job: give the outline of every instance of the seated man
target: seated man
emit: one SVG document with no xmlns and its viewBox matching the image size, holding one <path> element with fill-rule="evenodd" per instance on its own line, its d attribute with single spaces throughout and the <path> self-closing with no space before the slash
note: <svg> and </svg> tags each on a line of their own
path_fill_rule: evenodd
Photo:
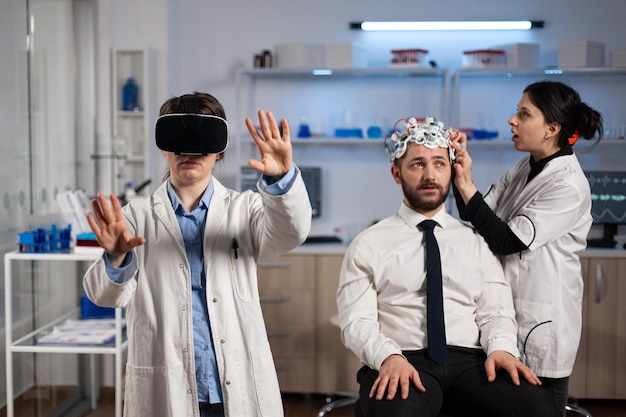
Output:
<svg viewBox="0 0 626 417">
<path fill-rule="evenodd" d="M 444 204 L 450 188 L 454 152 L 450 146 L 450 132 L 443 130 L 443 124 L 427 118 L 424 124 L 412 119 L 406 121 L 405 130 L 394 132 L 386 146 L 392 157 L 391 173 L 396 183 L 401 185 L 404 197 L 398 213 L 382 220 L 357 236 L 347 250 L 343 263 L 337 297 L 342 340 L 360 359 L 364 365 L 357 374 L 360 390 L 360 405 L 365 417 L 436 416 L 440 411 L 461 416 L 560 416 L 548 392 L 541 387 L 538 378 L 518 360 L 516 324 L 510 287 L 505 281 L 500 263 L 477 233 L 445 212 Z M 434 232 L 427 233 L 427 222 L 436 225 Z"/>
</svg>

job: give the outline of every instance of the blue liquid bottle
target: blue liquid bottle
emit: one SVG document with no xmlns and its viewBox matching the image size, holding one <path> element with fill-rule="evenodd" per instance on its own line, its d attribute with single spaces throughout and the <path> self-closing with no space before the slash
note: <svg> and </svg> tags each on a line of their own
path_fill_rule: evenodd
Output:
<svg viewBox="0 0 626 417">
<path fill-rule="evenodd" d="M 138 100 L 138 88 L 133 77 L 129 77 L 123 87 L 123 105 L 122 110 L 127 111 L 139 111 Z"/>
</svg>

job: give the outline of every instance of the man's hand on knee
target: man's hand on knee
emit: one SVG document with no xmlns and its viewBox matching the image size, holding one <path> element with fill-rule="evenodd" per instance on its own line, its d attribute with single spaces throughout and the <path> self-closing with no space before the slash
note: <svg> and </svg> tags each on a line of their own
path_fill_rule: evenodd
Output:
<svg viewBox="0 0 626 417">
<path fill-rule="evenodd" d="M 496 377 L 496 371 L 500 369 L 506 370 L 509 374 L 514 384 L 520 386 L 520 375 L 532 385 L 541 385 L 539 378 L 526 366 L 518 359 L 506 351 L 495 351 L 490 354 L 485 362 L 485 368 L 487 376 L 489 382 L 493 382 Z"/>
<path fill-rule="evenodd" d="M 370 391 L 369 397 L 378 400 L 386 399 L 391 400 L 396 396 L 398 389 L 398 385 L 400 388 L 400 397 L 407 400 L 409 393 L 410 385 L 412 382 L 416 389 L 422 392 L 426 391 L 420 379 L 418 371 L 401 355 L 391 355 L 384 360 L 379 371 L 379 374 Z M 384 393 L 387 392 L 386 398 Z"/>
</svg>

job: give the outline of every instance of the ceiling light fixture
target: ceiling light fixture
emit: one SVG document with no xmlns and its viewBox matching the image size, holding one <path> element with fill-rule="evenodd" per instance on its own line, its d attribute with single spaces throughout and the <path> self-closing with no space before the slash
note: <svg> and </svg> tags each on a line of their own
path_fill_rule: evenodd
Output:
<svg viewBox="0 0 626 417">
<path fill-rule="evenodd" d="M 350 22 L 350 29 L 368 31 L 437 31 L 446 30 L 450 31 L 457 30 L 527 30 L 544 27 L 544 21 L 518 20 L 520 21 L 394 21 L 374 21 Z"/>
</svg>

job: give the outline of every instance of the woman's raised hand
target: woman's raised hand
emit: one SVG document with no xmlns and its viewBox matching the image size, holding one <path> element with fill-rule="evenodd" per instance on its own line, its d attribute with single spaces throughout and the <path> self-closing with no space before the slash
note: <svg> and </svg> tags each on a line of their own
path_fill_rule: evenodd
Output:
<svg viewBox="0 0 626 417">
<path fill-rule="evenodd" d="M 96 199 L 92 201 L 94 215 L 88 214 L 87 217 L 89 224 L 96 237 L 99 244 L 108 253 L 111 263 L 115 266 L 119 266 L 125 257 L 126 253 L 145 243 L 144 237 L 133 237 L 128 229 L 121 207 L 120 203 L 116 195 L 112 194 L 110 196 L 111 203 L 110 206 L 103 194 L 98 194 Z"/>
<path fill-rule="evenodd" d="M 248 163 L 251 167 L 266 175 L 278 178 L 287 173 L 291 167 L 293 162 L 292 157 L 292 147 L 290 139 L 290 129 L 287 119 L 281 119 L 282 135 L 278 125 L 272 113 L 258 110 L 260 132 L 249 117 L 244 120 L 247 127 L 260 152 L 261 160 L 250 159 Z"/>
</svg>

